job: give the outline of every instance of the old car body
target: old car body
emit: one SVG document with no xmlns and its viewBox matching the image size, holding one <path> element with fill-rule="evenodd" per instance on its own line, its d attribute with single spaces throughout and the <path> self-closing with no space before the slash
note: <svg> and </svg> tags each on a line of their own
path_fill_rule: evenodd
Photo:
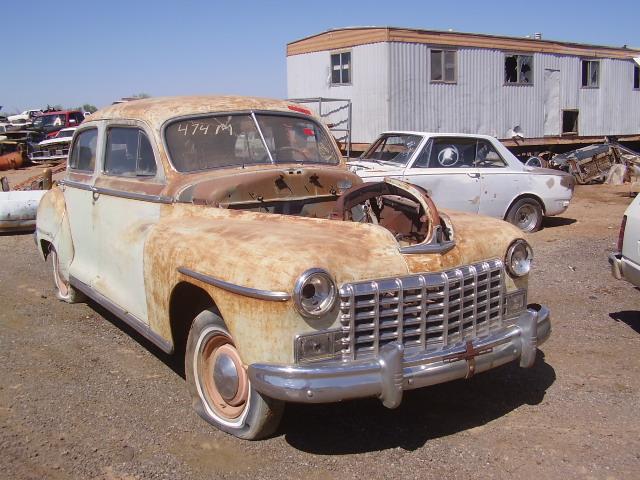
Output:
<svg viewBox="0 0 640 480">
<path fill-rule="evenodd" d="M 19 114 L 8 116 L 7 119 L 10 123 L 18 124 L 19 123 L 23 123 L 27 122 L 32 123 L 34 119 L 43 113 L 42 110 L 36 109 L 28 110 L 24 111 Z"/>
<path fill-rule="evenodd" d="M 34 129 L 45 134 L 47 138 L 53 138 L 60 129 L 71 127 L 76 127 L 84 120 L 84 116 L 82 112 L 77 110 L 63 110 L 59 111 L 48 111 L 35 118 L 33 122 L 33 129 Z"/>
<path fill-rule="evenodd" d="M 347 169 L 327 129 L 304 108 L 288 102 L 255 98 L 206 96 L 146 99 L 114 105 L 91 115 L 74 134 L 65 180 L 44 197 L 38 210 L 37 243 L 42 258 L 51 255 L 59 298 L 74 302 L 84 294 L 106 307 L 167 353 L 184 355 L 185 373 L 196 411 L 211 424 L 242 438 L 259 438 L 274 430 L 285 402 L 329 402 L 373 396 L 389 407 L 399 406 L 404 391 L 457 378 L 464 378 L 517 359 L 522 367 L 532 366 L 537 348 L 550 334 L 550 314 L 544 306 L 525 304 L 532 251 L 517 228 L 498 219 L 438 210 L 423 189 L 394 179 L 368 184 Z"/>
<path fill-rule="evenodd" d="M 54 137 L 39 142 L 32 152 L 29 155 L 29 159 L 34 163 L 39 163 L 58 162 L 67 159 L 69 148 L 76 126 L 59 130 Z"/>
<path fill-rule="evenodd" d="M 481 214 L 507 220 L 528 232 L 539 230 L 543 216 L 558 215 L 566 210 L 572 197 L 575 182 L 571 176 L 559 171 L 525 166 L 494 137 L 453 133 L 399 132 L 384 132 L 358 160 L 349 162 L 350 168 L 366 181 L 378 181 L 385 177 L 398 178 L 425 188 L 440 207 Z"/>
<path fill-rule="evenodd" d="M 619 235 L 617 250 L 609 255 L 609 260 L 612 270 L 612 275 L 618 279 L 623 279 L 640 288 L 640 195 L 637 195 L 633 202 L 627 207 L 622 220 Z"/>
</svg>

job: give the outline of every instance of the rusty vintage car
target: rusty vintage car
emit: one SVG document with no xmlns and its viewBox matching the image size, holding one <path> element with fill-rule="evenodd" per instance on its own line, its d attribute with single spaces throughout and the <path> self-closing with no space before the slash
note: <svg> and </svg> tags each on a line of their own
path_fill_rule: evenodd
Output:
<svg viewBox="0 0 640 480">
<path fill-rule="evenodd" d="M 330 402 L 376 396 L 390 409 L 400 405 L 404 391 L 473 375 L 515 360 L 524 368 L 533 365 L 538 347 L 551 334 L 549 309 L 539 305 L 527 305 L 527 283 L 533 254 L 518 228 L 498 219 L 463 213 L 439 211 L 423 189 L 395 179 L 366 184 L 348 169 L 326 127 L 300 105 L 274 100 L 233 97 L 186 97 L 149 99 L 110 106 L 90 116 L 74 133 L 66 177 L 40 201 L 37 219 L 37 245 L 43 258 L 51 257 L 58 298 L 71 303 L 88 297 L 106 308 L 168 354 L 184 356 L 185 375 L 195 409 L 206 421 L 240 438 L 255 439 L 271 434 L 280 420 L 285 402 Z"/>
</svg>

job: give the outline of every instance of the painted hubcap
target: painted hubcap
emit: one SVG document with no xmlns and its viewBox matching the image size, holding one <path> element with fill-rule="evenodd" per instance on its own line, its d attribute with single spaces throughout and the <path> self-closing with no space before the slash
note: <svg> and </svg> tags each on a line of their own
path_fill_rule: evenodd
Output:
<svg viewBox="0 0 640 480">
<path fill-rule="evenodd" d="M 228 336 L 218 331 L 207 336 L 201 343 L 198 374 L 205 400 L 213 412 L 222 418 L 231 420 L 239 417 L 246 408 L 249 390 L 248 376 L 237 351 L 231 340 Z"/>
</svg>

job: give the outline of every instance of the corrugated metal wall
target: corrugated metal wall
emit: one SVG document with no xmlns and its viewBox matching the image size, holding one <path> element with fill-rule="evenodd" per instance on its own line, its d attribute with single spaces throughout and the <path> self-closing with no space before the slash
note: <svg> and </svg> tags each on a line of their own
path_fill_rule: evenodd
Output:
<svg viewBox="0 0 640 480">
<path fill-rule="evenodd" d="M 374 139 L 381 131 L 388 130 L 389 109 L 388 105 L 389 93 L 388 70 L 389 64 L 388 43 L 378 43 L 351 48 L 352 67 L 351 65 L 352 85 L 330 86 L 330 52 L 325 51 L 287 57 L 287 98 L 322 97 L 352 99 L 352 140 L 363 139 Z M 342 113 L 329 118 L 331 122 L 342 121 Z"/>
<path fill-rule="evenodd" d="M 560 109 L 579 109 L 578 133 L 583 136 L 640 134 L 640 91 L 633 89 L 633 60 L 600 59 L 600 87 L 593 89 L 581 89 L 581 58 L 548 54 L 534 54 L 534 80 L 532 85 L 504 85 L 504 51 L 473 48 L 458 48 L 457 84 L 430 83 L 429 46 L 421 44 L 399 43 L 380 43 L 352 48 L 353 78 L 352 86 L 331 87 L 328 82 L 330 55 L 328 51 L 288 57 L 288 97 L 321 96 L 351 98 L 353 102 L 353 142 L 371 142 L 382 130 L 393 129 L 490 134 L 502 138 L 509 138 L 509 131 L 518 124 L 527 138 L 544 137 L 544 70 L 560 70 Z M 556 135 L 560 135 L 561 122 L 558 122 Z"/>
</svg>

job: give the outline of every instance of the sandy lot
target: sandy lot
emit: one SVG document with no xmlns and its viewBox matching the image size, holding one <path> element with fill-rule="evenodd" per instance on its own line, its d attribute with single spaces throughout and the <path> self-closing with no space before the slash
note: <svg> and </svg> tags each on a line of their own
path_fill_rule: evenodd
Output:
<svg viewBox="0 0 640 480">
<path fill-rule="evenodd" d="M 541 347 L 535 367 L 524 371 L 512 364 L 471 379 L 409 392 L 399 410 L 386 410 L 376 399 L 318 406 L 288 405 L 281 427 L 273 438 L 259 442 L 243 442 L 211 428 L 192 412 L 184 381 L 171 361 L 95 304 L 66 305 L 55 299 L 49 266 L 38 258 L 31 235 L 0 236 L 0 479 L 111 479 L 304 478 L 308 479 L 355 478 L 454 478 L 619 479 L 640 478 L 640 291 L 611 277 L 606 255 L 615 248 L 621 216 L 630 201 L 629 187 L 580 186 L 569 210 L 561 217 L 546 220 L 544 230 L 530 236 L 536 257 L 528 301 L 548 304 L 553 316 L 553 337 Z"/>
</svg>

